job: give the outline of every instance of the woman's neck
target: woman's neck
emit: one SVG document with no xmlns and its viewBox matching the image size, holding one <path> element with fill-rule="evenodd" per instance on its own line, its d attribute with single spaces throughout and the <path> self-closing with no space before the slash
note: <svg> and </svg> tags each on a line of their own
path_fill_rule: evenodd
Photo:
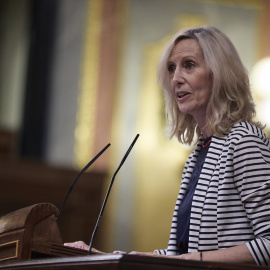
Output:
<svg viewBox="0 0 270 270">
<path fill-rule="evenodd" d="M 204 139 L 211 137 L 213 134 L 209 127 L 208 127 L 207 123 L 206 116 L 202 114 L 201 116 L 201 114 L 198 116 L 199 115 L 195 116 L 197 117 L 193 116 L 197 123 L 200 129 Z"/>
<path fill-rule="evenodd" d="M 213 134 L 211 130 L 207 128 L 203 128 L 205 129 L 201 129 L 202 134 L 204 139 L 211 137 Z"/>
</svg>

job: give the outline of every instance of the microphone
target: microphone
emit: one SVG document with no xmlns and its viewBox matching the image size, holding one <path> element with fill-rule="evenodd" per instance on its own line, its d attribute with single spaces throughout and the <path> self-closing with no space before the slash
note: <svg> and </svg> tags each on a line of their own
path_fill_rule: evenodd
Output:
<svg viewBox="0 0 270 270">
<path fill-rule="evenodd" d="M 124 163 L 129 154 L 136 142 L 139 136 L 139 134 L 137 134 L 135 138 L 131 144 L 123 158 L 114 174 L 113 175 L 110 182 L 109 187 L 106 194 L 104 201 L 102 206 L 93 232 L 91 238 L 90 242 L 89 247 L 88 253 L 91 254 L 91 250 L 93 243 L 94 238 L 96 234 L 97 229 L 99 225 L 100 221 L 101 218 L 107 201 L 116 175 Z"/>
<path fill-rule="evenodd" d="M 56 221 L 58 221 L 60 215 L 64 207 L 69 196 L 70 195 L 73 188 L 79 177 L 89 168 L 102 153 L 112 144 L 109 143 L 86 165 L 79 173 L 71 185 L 67 193 L 62 205 L 60 209 L 59 214 L 56 218 Z"/>
</svg>

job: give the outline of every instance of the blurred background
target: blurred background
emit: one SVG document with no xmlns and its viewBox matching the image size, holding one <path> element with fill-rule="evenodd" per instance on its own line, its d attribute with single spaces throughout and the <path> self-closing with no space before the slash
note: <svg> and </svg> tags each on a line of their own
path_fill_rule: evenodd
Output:
<svg viewBox="0 0 270 270">
<path fill-rule="evenodd" d="M 266 124 L 265 132 L 269 135 L 270 79 L 270 0 L 48 0 L 0 0 L 0 215 L 40 202 L 50 202 L 60 208 L 68 189 L 78 173 L 109 141 L 111 146 L 78 181 L 59 219 L 59 227 L 64 242 L 80 240 L 89 241 L 111 177 L 136 134 L 141 135 L 116 178 L 94 243 L 95 247 L 107 252 L 115 250 L 130 250 L 151 251 L 158 248 L 166 248 L 174 206 L 179 189 L 184 162 L 192 149 L 168 138 L 165 132 L 164 106 L 162 92 L 156 81 L 156 70 L 158 59 L 165 44 L 174 33 L 184 27 L 192 27 L 207 24 L 217 27 L 229 36 L 235 45 L 245 66 L 249 72 L 259 120 Z"/>
</svg>

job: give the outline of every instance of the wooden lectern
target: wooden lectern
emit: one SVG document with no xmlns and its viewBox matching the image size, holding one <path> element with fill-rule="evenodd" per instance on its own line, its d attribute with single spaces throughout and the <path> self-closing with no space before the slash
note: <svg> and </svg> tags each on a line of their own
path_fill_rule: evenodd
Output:
<svg viewBox="0 0 270 270">
<path fill-rule="evenodd" d="M 64 246 L 56 220 L 59 213 L 58 209 L 53 204 L 47 203 L 40 203 L 16 211 L 8 214 L 0 218 L 0 262 L 5 261 L 15 261 L 28 260 L 33 258 L 52 257 L 72 256 L 77 255 L 86 255 L 87 251 Z"/>
</svg>

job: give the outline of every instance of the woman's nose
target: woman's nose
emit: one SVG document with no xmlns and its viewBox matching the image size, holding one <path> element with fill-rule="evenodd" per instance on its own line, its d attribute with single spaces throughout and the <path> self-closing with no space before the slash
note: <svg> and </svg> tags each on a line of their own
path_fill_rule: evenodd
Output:
<svg viewBox="0 0 270 270">
<path fill-rule="evenodd" d="M 176 68 L 173 75 L 173 81 L 176 83 L 183 83 L 184 81 L 183 73 L 182 72 L 181 68 L 177 67 Z"/>
</svg>

